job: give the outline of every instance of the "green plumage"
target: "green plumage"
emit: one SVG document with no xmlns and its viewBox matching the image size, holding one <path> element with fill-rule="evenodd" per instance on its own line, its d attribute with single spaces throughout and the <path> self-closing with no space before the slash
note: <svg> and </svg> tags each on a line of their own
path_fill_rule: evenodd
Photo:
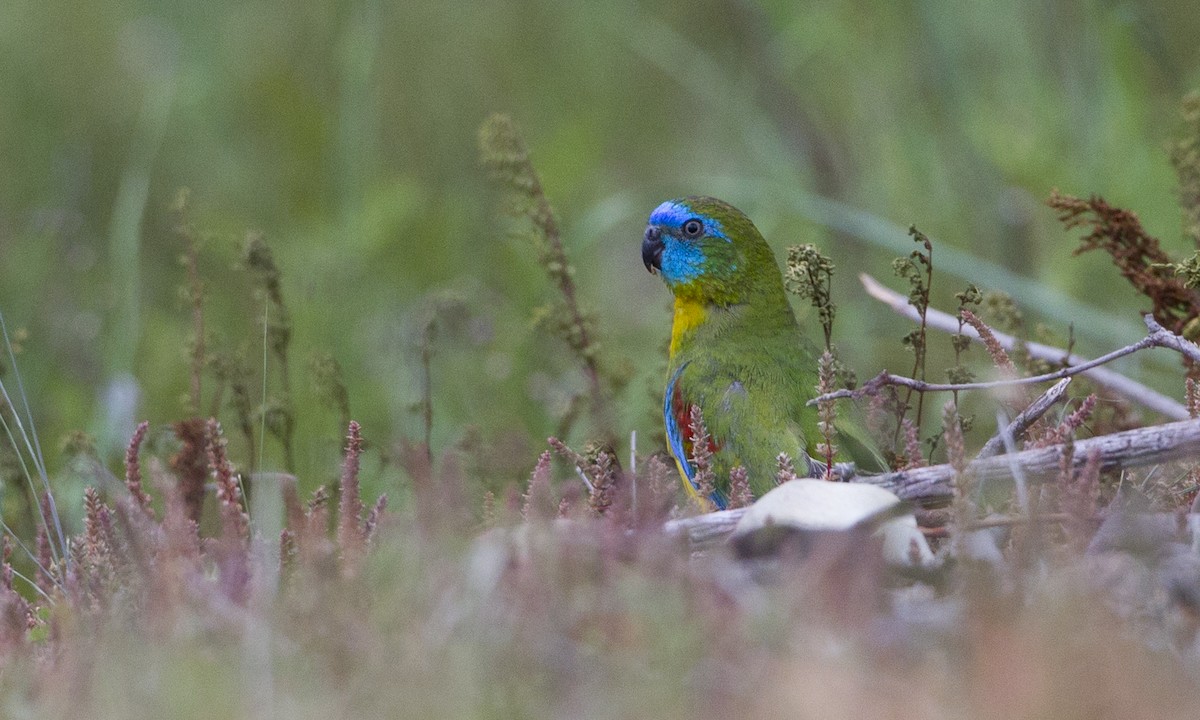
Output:
<svg viewBox="0 0 1200 720">
<path fill-rule="evenodd" d="M 662 204 L 651 216 L 642 253 L 648 267 L 658 269 L 676 298 L 668 376 L 677 380 L 667 391 L 669 403 L 663 408 L 669 437 L 673 429 L 679 440 L 671 444 L 686 476 L 691 449 L 686 417 L 691 405 L 698 406 L 715 447 L 713 468 L 719 493 L 727 490 L 730 469 L 739 464 L 745 467 L 756 498 L 774 486 L 779 452 L 792 456 L 797 475 L 809 474 L 808 462 L 819 442 L 817 409 L 805 403 L 816 395 L 817 365 L 815 348 L 802 333 L 789 303 L 776 257 L 758 230 L 742 212 L 719 199 L 691 197 Z M 838 421 L 839 461 L 853 460 L 866 469 L 877 469 L 880 463 L 864 433 L 856 424 Z M 697 236 L 695 220 L 704 228 Z"/>
</svg>

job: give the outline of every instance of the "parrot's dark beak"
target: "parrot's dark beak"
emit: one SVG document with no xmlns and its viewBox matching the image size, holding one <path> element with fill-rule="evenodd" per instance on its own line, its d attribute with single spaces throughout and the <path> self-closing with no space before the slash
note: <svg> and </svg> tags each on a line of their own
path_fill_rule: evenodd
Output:
<svg viewBox="0 0 1200 720">
<path fill-rule="evenodd" d="M 661 231 L 658 227 L 651 226 L 646 229 L 642 247 L 642 257 L 647 271 L 653 273 L 657 270 L 661 271 L 661 263 L 664 244 L 661 235 Z"/>
</svg>

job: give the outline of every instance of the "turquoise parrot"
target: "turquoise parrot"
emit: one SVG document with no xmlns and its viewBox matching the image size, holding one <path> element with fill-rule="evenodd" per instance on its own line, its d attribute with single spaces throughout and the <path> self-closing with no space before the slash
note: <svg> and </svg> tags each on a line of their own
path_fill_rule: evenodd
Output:
<svg viewBox="0 0 1200 720">
<path fill-rule="evenodd" d="M 689 494 L 700 501 L 690 460 L 692 447 L 689 413 L 697 405 L 709 434 L 716 488 L 709 501 L 720 509 L 726 506 L 730 470 L 739 464 L 745 468 L 755 498 L 774 487 L 779 453 L 788 453 L 799 476 L 818 476 L 824 467 L 812 459 L 819 441 L 817 409 L 805 404 L 816 395 L 818 376 L 815 348 L 803 334 L 786 296 L 780 268 L 770 247 L 747 216 L 729 204 L 711 197 L 688 197 L 662 203 L 651 213 L 641 249 L 647 271 L 658 272 L 675 297 L 663 411 L 668 443 Z M 838 461 L 853 460 L 871 470 L 882 466 L 863 430 L 852 423 L 838 421 Z"/>
</svg>

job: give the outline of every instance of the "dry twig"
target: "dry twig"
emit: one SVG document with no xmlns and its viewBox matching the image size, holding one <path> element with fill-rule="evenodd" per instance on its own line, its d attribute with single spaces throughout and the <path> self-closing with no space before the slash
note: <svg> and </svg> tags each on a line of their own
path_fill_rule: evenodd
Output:
<svg viewBox="0 0 1200 720">
<path fill-rule="evenodd" d="M 1054 372 L 1020 378 L 982 382 L 953 384 L 947 383 L 932 383 L 896 375 L 884 371 L 855 390 L 841 390 L 820 396 L 809 401 L 809 405 L 840 398 L 856 398 L 875 395 L 885 386 L 900 386 L 920 392 L 947 392 L 989 389 L 1046 382 L 1085 373 L 1120 358 L 1151 347 L 1160 347 L 1177 351 L 1192 363 L 1200 362 L 1200 347 L 1162 327 L 1152 316 L 1146 315 L 1143 319 L 1149 331 L 1147 336 L 1136 342 L 1095 359 L 1066 367 Z M 1169 417 L 1188 417 L 1185 406 L 1170 400 L 1171 406 L 1162 408 Z M 1147 397 L 1132 397 L 1145 405 L 1150 406 Z M 1147 388 L 1143 388 L 1146 393 L 1154 393 Z"/>
<path fill-rule="evenodd" d="M 991 457 L 998 454 L 1003 448 L 1003 439 L 1006 435 L 1015 439 L 1019 438 L 1024 432 L 1046 412 L 1063 398 L 1071 381 L 1069 377 L 1059 381 L 1031 403 L 1012 420 L 1001 432 L 989 439 L 977 454 L 976 459 Z"/>
<path fill-rule="evenodd" d="M 1101 387 L 1173 420 L 1182 420 L 1189 417 L 1186 408 L 1180 403 L 1109 369 L 1091 363 L 1085 358 L 1069 353 L 1062 349 L 1034 342 L 1025 342 L 1024 347 L 1032 357 L 1057 362 L 1064 362 L 1077 370 L 1069 374 L 1082 374 Z M 906 297 L 883 285 L 869 275 L 860 274 L 860 279 L 868 295 L 886 304 L 896 312 L 914 321 L 919 319 Z M 929 308 L 925 316 L 928 326 L 949 333 L 960 333 L 958 321 L 954 316 Z M 993 330 L 996 340 L 1006 349 L 1011 350 L 1016 344 L 1016 338 Z M 963 327 L 961 333 L 977 342 L 981 340 L 974 328 Z M 1086 371 L 1077 369 L 1087 365 Z M 1031 382 L 1026 378 L 1021 382 Z"/>
</svg>

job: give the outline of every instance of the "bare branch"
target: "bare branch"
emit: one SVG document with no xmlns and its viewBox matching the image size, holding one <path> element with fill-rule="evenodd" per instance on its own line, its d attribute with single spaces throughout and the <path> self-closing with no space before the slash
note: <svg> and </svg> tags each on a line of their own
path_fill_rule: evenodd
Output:
<svg viewBox="0 0 1200 720">
<path fill-rule="evenodd" d="M 1149 331 L 1149 336 L 1156 346 L 1171 349 L 1180 353 L 1192 363 L 1200 363 L 1200 346 L 1162 327 L 1149 313 L 1142 317 Z"/>
<path fill-rule="evenodd" d="M 1032 357 L 1055 362 L 1065 362 L 1074 370 L 1067 375 L 1082 374 L 1103 388 L 1171 419 L 1182 420 L 1189 417 L 1186 408 L 1180 403 L 1116 372 L 1097 365 L 1101 364 L 1067 352 L 1062 349 L 1034 342 L 1025 342 L 1024 347 Z M 888 288 L 867 274 L 860 274 L 859 278 L 868 295 L 884 303 L 896 312 L 914 321 L 920 321 L 917 312 L 907 303 L 907 297 Z M 1200 348 L 1177 336 L 1173 335 L 1156 324 L 1150 328 L 1151 336 L 1141 342 L 1149 343 L 1144 347 L 1157 346 L 1175 350 L 1196 362 Z M 959 324 L 955 316 L 930 308 L 926 312 L 926 325 L 948 333 L 960 333 Z M 1008 351 L 1017 344 L 1016 338 L 993 330 L 996 340 Z M 961 333 L 977 342 L 982 341 L 973 327 L 962 327 Z M 995 384 L 971 384 L 971 389 L 978 385 L 995 386 L 1008 384 L 1002 382 Z M 1038 382 L 1055 378 L 1042 375 Z M 926 390 L 942 389 L 942 386 L 929 386 Z M 965 386 L 943 386 L 950 389 L 961 389 Z M 1156 337 L 1156 330 L 1167 334 Z M 838 397 L 848 396 L 843 392 Z"/>
<path fill-rule="evenodd" d="M 991 517 L 972 522 L 969 526 L 968 530 L 976 530 L 1027 524 L 1031 522 L 1030 516 L 1001 516 L 999 517 Z M 1036 522 L 1063 522 L 1070 519 L 1070 515 L 1066 513 L 1045 513 L 1031 519 Z"/>
<path fill-rule="evenodd" d="M 890 385 L 904 387 L 920 392 L 947 392 L 981 390 L 1041 383 L 1073 376 L 1133 353 L 1151 347 L 1172 347 L 1160 341 L 1153 333 L 1139 341 L 1082 364 L 1068 367 L 1049 373 L 1032 376 L 971 383 L 932 383 L 907 377 L 894 375 L 885 370 L 855 390 L 840 390 L 816 397 L 806 404 L 813 405 L 833 399 L 854 398 L 874 395 L 884 387 Z"/>
</svg>

